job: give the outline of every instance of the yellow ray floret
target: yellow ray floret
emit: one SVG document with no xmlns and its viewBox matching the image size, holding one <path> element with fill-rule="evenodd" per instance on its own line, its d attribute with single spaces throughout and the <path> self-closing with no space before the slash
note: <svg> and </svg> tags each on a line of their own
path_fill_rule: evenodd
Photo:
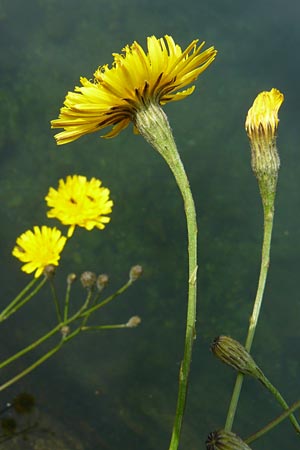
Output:
<svg viewBox="0 0 300 450">
<path fill-rule="evenodd" d="M 12 252 L 13 255 L 26 264 L 22 266 L 22 270 L 27 273 L 31 273 L 35 271 L 35 278 L 40 276 L 48 265 L 52 265 L 57 266 L 60 259 L 60 254 L 62 251 L 66 242 L 66 237 L 64 237 L 58 229 L 45 226 L 39 227 L 34 225 L 33 230 L 28 230 L 16 239 L 16 245 Z"/>
<path fill-rule="evenodd" d="M 98 179 L 94 178 L 87 180 L 86 176 L 74 175 L 72 176 L 67 176 L 66 180 L 60 179 L 58 188 L 57 190 L 51 187 L 45 199 L 50 209 L 46 215 L 50 218 L 57 218 L 63 225 L 69 225 L 68 238 L 72 235 L 76 226 L 84 227 L 88 230 L 92 230 L 95 227 L 102 230 L 111 219 L 107 215 L 112 212 L 113 202 L 109 199 L 110 193 L 109 189 L 101 186 L 102 182 Z"/>
<path fill-rule="evenodd" d="M 280 107 L 284 100 L 284 96 L 278 89 L 273 88 L 269 91 L 264 91 L 258 94 L 251 108 L 249 109 L 246 120 L 245 127 L 249 137 L 263 133 L 274 137 L 276 133 L 278 126 L 279 121 L 278 116 L 278 112 Z"/>
<path fill-rule="evenodd" d="M 134 121 L 136 113 L 139 109 L 152 102 L 160 105 L 185 98 L 194 91 L 194 86 L 184 89 L 188 85 L 195 81 L 200 74 L 211 64 L 217 54 L 213 46 L 202 52 L 204 41 L 198 46 L 198 40 L 192 41 L 184 51 L 171 37 L 167 35 L 163 38 L 156 39 L 155 35 L 147 38 L 147 54 L 137 42 L 126 46 L 121 54 L 115 53 L 112 67 L 105 65 L 98 68 L 94 74 L 94 80 L 90 81 L 85 77 L 80 78 L 81 86 L 75 87 L 75 92 L 68 93 L 58 119 L 51 121 L 52 128 L 65 128 L 55 136 L 58 144 L 64 144 L 75 140 L 84 135 L 104 128 L 108 126 L 113 126 L 111 131 L 103 137 L 114 137 L 130 123 Z"/>
</svg>

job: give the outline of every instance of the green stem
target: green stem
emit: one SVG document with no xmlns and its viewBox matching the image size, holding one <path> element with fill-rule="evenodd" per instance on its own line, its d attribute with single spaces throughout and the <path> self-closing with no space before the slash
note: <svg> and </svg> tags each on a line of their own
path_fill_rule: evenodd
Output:
<svg viewBox="0 0 300 450">
<path fill-rule="evenodd" d="M 188 240 L 188 300 L 184 352 L 183 359 L 180 366 L 179 379 L 179 384 L 176 411 L 169 450 L 177 450 L 179 443 L 188 389 L 188 381 L 191 362 L 193 342 L 195 338 L 196 306 L 197 255 L 197 228 L 195 207 L 188 179 L 177 149 L 169 123 L 165 114 L 161 107 L 157 104 L 153 103 L 144 104 L 141 109 L 137 111 L 135 119 L 135 125 L 141 134 L 161 155 L 165 160 L 170 168 L 174 176 L 182 196 L 183 200 L 187 226 Z"/>
<path fill-rule="evenodd" d="M 188 383 L 192 354 L 193 343 L 196 336 L 195 328 L 196 316 L 196 301 L 197 257 L 197 232 L 196 213 L 193 199 L 188 180 L 184 168 L 182 164 L 174 142 L 174 158 L 168 163 L 174 175 L 183 198 L 187 226 L 188 240 L 188 262 L 189 266 L 188 285 L 188 299 L 184 350 L 183 359 L 181 363 L 179 375 L 179 384 L 176 411 L 169 450 L 175 450 L 178 448 L 187 395 Z"/>
<path fill-rule="evenodd" d="M 49 280 L 52 294 L 52 297 L 55 305 L 55 309 L 57 318 L 57 321 L 60 322 L 62 321 L 62 316 L 61 312 L 58 298 L 54 283 L 52 278 Z"/>
<path fill-rule="evenodd" d="M 34 370 L 44 362 L 52 356 L 59 351 L 62 346 L 71 339 L 75 337 L 81 330 L 81 327 L 76 328 L 71 334 L 61 339 L 60 342 L 44 355 L 41 357 L 31 365 L 21 372 L 17 374 L 17 375 L 1 385 L 0 388 L 0 392 L 4 390 L 15 383 Z"/>
<path fill-rule="evenodd" d="M 5 320 L 19 309 L 31 299 L 43 286 L 46 282 L 48 277 L 44 277 L 43 279 L 34 290 L 21 301 L 22 298 L 30 289 L 37 282 L 38 278 L 33 278 L 29 283 L 18 295 L 1 313 L 0 316 L 0 322 L 4 321 Z"/>
<path fill-rule="evenodd" d="M 286 402 L 280 393 L 275 387 L 267 378 L 262 372 L 260 380 L 265 387 L 270 391 L 278 402 L 282 407 L 284 410 L 288 410 L 289 408 L 288 404 Z M 300 433 L 300 427 L 298 421 L 297 421 L 295 416 L 291 413 L 289 416 L 289 418 L 297 433 Z"/>
<path fill-rule="evenodd" d="M 112 325 L 108 325 L 90 326 L 82 326 L 81 329 L 83 331 L 94 331 L 110 329 L 116 329 L 127 328 L 127 325 L 125 324 L 116 324 Z"/>
<path fill-rule="evenodd" d="M 270 260 L 270 254 L 272 233 L 274 214 L 274 205 L 275 193 L 268 198 L 268 202 L 263 199 L 264 215 L 264 232 L 262 249 L 261 264 L 258 286 L 248 330 L 245 346 L 246 350 L 250 353 L 251 348 L 257 325 L 261 307 L 268 271 Z M 239 373 L 237 377 L 233 391 L 231 400 L 227 415 L 225 426 L 225 431 L 231 431 L 243 382 L 243 374 Z"/>
<path fill-rule="evenodd" d="M 51 337 L 60 330 L 63 326 L 67 326 L 67 325 L 81 317 L 83 312 L 90 300 L 90 293 L 89 293 L 85 302 L 81 308 L 72 316 L 67 320 L 63 322 L 59 323 L 47 333 L 20 351 L 8 358 L 4 361 L 0 363 L 0 369 L 1 369 L 8 365 L 17 359 L 31 351 L 36 348 Z"/>
<path fill-rule="evenodd" d="M 66 321 L 68 317 L 69 309 L 70 295 L 72 283 L 68 282 L 67 285 L 65 300 L 64 305 L 64 313 L 63 320 Z"/>
<path fill-rule="evenodd" d="M 90 315 L 91 314 L 100 308 L 104 306 L 115 298 L 121 294 L 131 286 L 132 282 L 130 279 L 126 284 L 124 284 L 121 288 L 111 295 L 104 300 L 102 302 L 91 307 L 81 314 L 81 317 L 85 317 L 85 316 L 89 317 Z"/>
<path fill-rule="evenodd" d="M 0 392 L 4 390 L 31 372 L 54 354 L 61 348 L 65 340 L 61 339 L 61 341 L 57 345 L 31 365 L 21 372 L 17 374 L 17 375 L 6 382 L 0 386 Z"/>
<path fill-rule="evenodd" d="M 293 404 L 283 413 L 275 419 L 270 422 L 264 427 L 244 440 L 245 443 L 249 444 L 252 442 L 256 440 L 268 432 L 288 417 L 296 410 L 300 407 L 300 400 L 299 400 Z"/>
</svg>

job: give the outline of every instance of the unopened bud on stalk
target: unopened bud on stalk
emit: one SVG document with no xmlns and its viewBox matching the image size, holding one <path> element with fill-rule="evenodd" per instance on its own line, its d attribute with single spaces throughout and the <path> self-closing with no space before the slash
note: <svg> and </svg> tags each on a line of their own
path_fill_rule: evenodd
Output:
<svg viewBox="0 0 300 450">
<path fill-rule="evenodd" d="M 67 278 L 67 284 L 69 285 L 73 284 L 76 280 L 77 279 L 77 275 L 74 273 L 72 273 L 68 275 Z"/>
<path fill-rule="evenodd" d="M 63 338 L 67 337 L 69 334 L 71 330 L 69 326 L 67 325 L 65 325 L 61 327 L 60 331 Z"/>
<path fill-rule="evenodd" d="M 132 316 L 126 324 L 126 327 L 133 328 L 133 327 L 137 327 L 141 322 L 141 318 L 138 316 L 133 316 L 133 318 Z"/>
<path fill-rule="evenodd" d="M 276 145 L 276 135 L 279 121 L 278 116 L 279 109 L 284 99 L 283 94 L 278 90 L 273 88 L 271 91 L 265 91 L 258 94 L 252 106 L 249 110 L 246 119 L 245 128 L 250 141 L 251 151 L 251 162 L 253 171 L 258 180 L 263 202 L 269 194 L 275 195 L 280 161 Z"/>
<path fill-rule="evenodd" d="M 219 336 L 214 339 L 211 345 L 211 349 L 215 356 L 219 358 L 223 362 L 228 365 L 229 365 L 241 373 L 249 375 L 261 381 L 264 379 L 264 375 L 255 362 L 252 357 L 244 347 L 237 341 L 227 336 Z"/>
<path fill-rule="evenodd" d="M 45 267 L 43 273 L 47 279 L 52 279 L 54 277 L 55 273 L 55 266 L 51 264 L 50 264 L 46 266 Z"/>
<path fill-rule="evenodd" d="M 219 430 L 210 433 L 207 438 L 206 443 L 206 449 L 209 450 L 251 450 L 251 448 L 238 436 L 235 433 L 223 430 Z"/>
<path fill-rule="evenodd" d="M 143 269 L 141 265 L 135 265 L 130 269 L 129 276 L 130 281 L 133 282 L 137 280 L 142 275 L 143 271 Z"/>
<path fill-rule="evenodd" d="M 97 288 L 100 293 L 107 285 L 109 281 L 109 278 L 107 274 L 101 274 L 97 277 L 96 284 Z"/>
<path fill-rule="evenodd" d="M 82 273 L 80 279 L 81 283 L 84 288 L 92 289 L 95 285 L 96 283 L 97 277 L 95 273 L 90 271 L 86 271 Z"/>
</svg>

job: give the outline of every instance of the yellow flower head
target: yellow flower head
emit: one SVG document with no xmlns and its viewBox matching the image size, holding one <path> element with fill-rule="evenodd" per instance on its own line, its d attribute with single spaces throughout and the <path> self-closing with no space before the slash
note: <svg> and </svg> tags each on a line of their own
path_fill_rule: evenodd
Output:
<svg viewBox="0 0 300 450">
<path fill-rule="evenodd" d="M 249 110 L 247 116 L 245 125 L 246 131 L 251 140 L 263 135 L 270 139 L 275 139 L 279 121 L 278 116 L 278 112 L 280 107 L 283 102 L 284 98 L 283 94 L 277 89 L 274 88 L 269 91 L 265 91 L 258 94 L 252 106 Z"/>
<path fill-rule="evenodd" d="M 250 141 L 251 151 L 251 163 L 253 171 L 259 182 L 263 184 L 260 188 L 261 194 L 264 198 L 268 198 L 270 191 L 272 196 L 276 190 L 277 177 L 280 165 L 280 161 L 276 145 L 276 134 L 279 122 L 278 113 L 280 107 L 284 99 L 283 94 L 278 90 L 273 88 L 269 91 L 261 92 L 256 98 L 252 106 L 249 110 L 246 119 L 245 128 Z"/>
<path fill-rule="evenodd" d="M 197 46 L 198 40 L 192 41 L 184 51 L 171 37 L 167 35 L 163 38 L 157 39 L 154 35 L 147 38 L 147 53 L 137 42 L 126 46 L 121 54 L 113 53 L 114 60 L 112 66 L 105 65 L 98 68 L 94 74 L 94 80 L 90 81 L 85 77 L 80 78 L 81 86 L 75 87 L 75 92 L 68 93 L 58 119 L 51 121 L 52 128 L 65 128 L 55 136 L 58 144 L 63 144 L 73 141 L 86 134 L 100 130 L 108 126 L 113 126 L 112 130 L 103 137 L 107 138 L 116 136 L 122 130 L 132 121 L 134 122 L 137 111 L 150 103 L 161 105 L 171 101 L 180 100 L 191 94 L 194 90 L 195 86 L 182 90 L 186 86 L 195 81 L 200 74 L 211 64 L 217 54 L 213 46 L 201 52 L 204 42 Z"/>
<path fill-rule="evenodd" d="M 110 217 L 106 217 L 112 210 L 113 202 L 109 198 L 110 192 L 108 188 L 101 187 L 101 181 L 93 177 L 89 182 L 85 176 L 74 175 L 72 176 L 67 176 L 66 181 L 59 179 L 59 185 L 57 190 L 51 187 L 45 199 L 50 209 L 46 215 L 50 218 L 56 218 L 61 221 L 63 225 L 69 225 L 68 237 L 72 236 L 76 225 L 87 229 L 91 230 L 95 227 L 99 229 L 104 229 L 105 225 L 110 221 Z"/>
<path fill-rule="evenodd" d="M 45 226 L 39 227 L 35 225 L 32 230 L 27 231 L 17 238 L 15 247 L 12 252 L 13 256 L 17 257 L 21 261 L 27 263 L 20 268 L 27 273 L 31 273 L 35 271 L 35 278 L 40 276 L 48 265 L 52 265 L 57 266 L 60 259 L 60 254 L 62 251 L 66 242 L 66 237 L 62 236 L 60 231 L 58 229 Z"/>
</svg>

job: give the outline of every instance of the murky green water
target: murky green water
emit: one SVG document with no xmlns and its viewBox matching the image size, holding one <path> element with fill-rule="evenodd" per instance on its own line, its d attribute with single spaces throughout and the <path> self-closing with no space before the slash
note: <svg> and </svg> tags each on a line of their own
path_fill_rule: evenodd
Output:
<svg viewBox="0 0 300 450">
<path fill-rule="evenodd" d="M 67 90 L 72 90 L 81 75 L 91 78 L 96 66 L 111 62 L 111 54 L 134 40 L 144 44 L 146 36 L 171 34 L 183 47 L 196 37 L 219 50 L 216 62 L 198 79 L 196 92 L 185 101 L 168 105 L 166 110 L 193 189 L 199 218 L 199 281 L 198 338 L 195 344 L 188 404 L 181 449 L 202 449 L 208 432 L 223 426 L 235 375 L 214 359 L 209 350 L 211 340 L 222 332 L 244 341 L 258 274 L 262 228 L 261 206 L 256 183 L 250 168 L 250 149 L 244 129 L 245 114 L 259 91 L 276 87 L 284 93 L 286 100 L 281 110 L 278 143 L 282 163 L 277 197 L 271 268 L 260 322 L 252 351 L 265 372 L 290 402 L 300 398 L 300 340 L 299 259 L 300 241 L 299 188 L 300 184 L 299 131 L 299 21 L 300 6 L 295 2 L 224 1 L 196 2 L 129 0 L 125 2 L 36 0 L 1 0 L 0 5 L 1 60 L 0 109 L 0 189 L 2 276 L 3 305 L 30 279 L 19 271 L 20 264 L 10 255 L 16 236 L 34 225 L 46 223 L 44 198 L 50 185 L 56 186 L 58 179 L 74 173 L 99 177 L 110 188 L 115 205 L 111 223 L 103 232 L 77 232 L 66 251 L 57 278 L 59 288 L 64 289 L 64 279 L 69 272 L 80 273 L 86 269 L 110 274 L 110 292 L 125 281 L 129 268 L 136 263 L 143 264 L 144 277 L 120 299 L 103 310 L 98 320 L 104 323 L 119 323 L 136 314 L 142 317 L 142 326 L 133 330 L 108 331 L 79 337 L 43 366 L 0 396 L 3 404 L 17 392 L 27 390 L 36 396 L 41 416 L 51 417 L 52 431 L 70 433 L 84 450 L 107 449 L 167 449 L 176 400 L 178 368 L 182 356 L 186 301 L 186 232 L 181 200 L 171 174 L 163 161 L 140 137 L 127 130 L 114 140 L 102 140 L 95 133 L 60 149 L 55 144 L 48 122 L 56 117 Z M 1 350 L 7 356 L 51 326 L 54 320 L 53 307 L 43 295 L 2 327 Z M 254 380 L 246 380 L 234 429 L 242 436 L 249 435 L 281 412 L 276 403 Z M 252 446 L 256 449 L 299 449 L 298 439 L 288 421 Z M 27 359 L 6 370 L 0 378 L 5 381 L 32 360 Z M 77 300 L 83 295 L 78 283 L 75 294 Z"/>
</svg>

